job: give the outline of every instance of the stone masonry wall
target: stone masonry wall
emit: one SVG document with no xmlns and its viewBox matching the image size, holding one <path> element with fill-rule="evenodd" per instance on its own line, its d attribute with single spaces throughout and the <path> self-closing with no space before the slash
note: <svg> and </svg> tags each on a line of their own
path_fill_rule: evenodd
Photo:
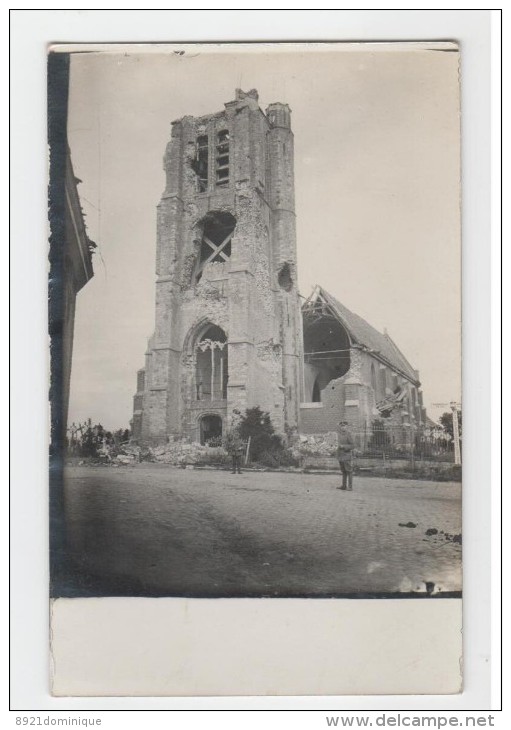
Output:
<svg viewBox="0 0 511 730">
<path fill-rule="evenodd" d="M 225 111 L 205 117 L 185 117 L 172 124 L 172 134 L 164 158 L 166 185 L 157 213 L 157 237 L 155 331 L 147 350 L 143 398 L 137 397 L 137 406 L 143 403 L 140 429 L 141 439 L 151 443 L 163 442 L 170 437 L 197 437 L 197 421 L 204 405 L 196 400 L 194 381 L 195 361 L 194 346 L 203 325 L 213 324 L 222 328 L 228 338 L 228 368 L 227 401 L 203 404 L 218 413 L 228 426 L 234 408 L 241 410 L 256 405 L 269 412 L 278 431 L 284 433 L 297 428 L 301 375 L 301 313 L 296 287 L 296 251 L 292 142 L 287 105 L 275 104 L 270 107 L 274 128 L 258 106 L 256 92 L 237 92 L 235 100 L 225 105 Z M 236 221 L 229 261 L 219 264 L 206 264 L 200 283 L 194 281 L 194 272 L 200 251 L 203 222 L 212 211 L 230 213 Z M 207 189 L 199 193 L 194 165 L 197 137 L 209 137 L 209 179 Z M 215 175 L 217 134 L 226 131 L 229 135 L 229 185 L 217 187 Z M 287 278 L 285 291 L 279 284 L 278 273 L 285 263 L 289 267 L 291 282 Z"/>
</svg>

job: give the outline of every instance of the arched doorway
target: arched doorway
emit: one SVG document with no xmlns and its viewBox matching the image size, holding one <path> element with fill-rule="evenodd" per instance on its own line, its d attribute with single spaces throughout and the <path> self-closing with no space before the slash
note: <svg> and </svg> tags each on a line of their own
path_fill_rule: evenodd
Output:
<svg viewBox="0 0 511 730">
<path fill-rule="evenodd" d="M 218 439 L 222 437 L 222 420 L 220 416 L 216 414 L 206 414 L 201 417 L 199 422 L 200 442 L 202 445 L 206 445 L 213 439 Z"/>
</svg>

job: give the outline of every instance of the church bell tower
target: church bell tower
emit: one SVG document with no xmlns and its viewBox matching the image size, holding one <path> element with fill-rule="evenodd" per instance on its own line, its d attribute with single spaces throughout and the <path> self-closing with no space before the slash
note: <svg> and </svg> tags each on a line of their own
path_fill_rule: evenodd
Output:
<svg viewBox="0 0 511 730">
<path fill-rule="evenodd" d="M 166 184 L 157 212 L 156 308 L 154 333 L 149 340 L 144 369 L 139 371 L 134 402 L 133 436 L 145 443 L 161 443 L 174 438 L 186 438 L 204 443 L 221 436 L 229 426 L 234 412 L 257 406 L 269 412 L 276 431 L 289 436 L 298 428 L 303 356 L 301 312 L 297 286 L 293 146 L 289 106 L 275 102 L 262 112 L 255 89 L 247 92 L 237 89 L 234 100 L 225 104 L 221 112 L 201 117 L 186 116 L 172 123 L 171 138 L 164 157 Z"/>
</svg>

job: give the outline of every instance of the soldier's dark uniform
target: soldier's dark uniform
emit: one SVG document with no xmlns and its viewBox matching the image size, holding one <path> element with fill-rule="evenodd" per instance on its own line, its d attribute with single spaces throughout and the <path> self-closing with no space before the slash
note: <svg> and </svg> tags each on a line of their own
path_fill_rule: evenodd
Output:
<svg viewBox="0 0 511 730">
<path fill-rule="evenodd" d="M 241 462 L 244 451 L 244 445 L 239 436 L 235 436 L 232 442 L 231 448 L 232 464 L 232 473 L 236 473 L 241 474 Z"/>
<path fill-rule="evenodd" d="M 352 436 L 347 427 L 347 422 L 340 422 L 338 433 L 338 443 L 337 456 L 342 474 L 342 485 L 338 489 L 351 491 L 353 484 L 353 457 L 354 441 Z"/>
</svg>

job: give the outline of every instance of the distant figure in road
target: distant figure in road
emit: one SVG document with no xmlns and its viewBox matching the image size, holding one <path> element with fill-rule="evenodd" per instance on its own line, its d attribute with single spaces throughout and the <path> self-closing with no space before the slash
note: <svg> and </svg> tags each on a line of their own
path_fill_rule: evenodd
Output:
<svg viewBox="0 0 511 730">
<path fill-rule="evenodd" d="M 354 440 L 348 428 L 348 423 L 345 421 L 339 421 L 337 458 L 339 462 L 342 475 L 342 486 L 336 488 L 344 490 L 352 491 L 353 485 L 353 462 Z"/>
<path fill-rule="evenodd" d="M 241 439 L 240 430 L 240 415 L 239 411 L 235 410 L 233 412 L 232 427 L 225 440 L 225 447 L 232 459 L 232 474 L 241 474 L 241 462 L 245 449 L 245 445 Z"/>
<path fill-rule="evenodd" d="M 233 441 L 231 454 L 232 456 L 232 474 L 237 474 L 235 473 L 241 474 L 241 462 L 244 451 L 244 445 L 240 438 L 235 438 Z"/>
</svg>

